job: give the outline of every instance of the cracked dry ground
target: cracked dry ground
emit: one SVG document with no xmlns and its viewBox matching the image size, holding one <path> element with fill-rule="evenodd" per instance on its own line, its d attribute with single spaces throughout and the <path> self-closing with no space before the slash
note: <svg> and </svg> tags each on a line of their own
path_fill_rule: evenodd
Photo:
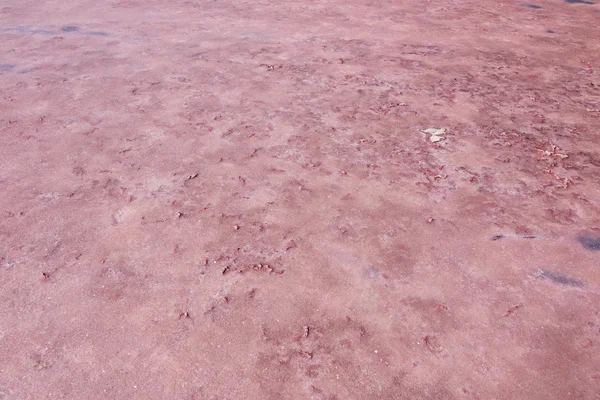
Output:
<svg viewBox="0 0 600 400">
<path fill-rule="evenodd" d="M 600 387 L 600 48 L 600 5 L 552 0 L 523 4 L 516 1 L 307 1 L 60 1 L 4 0 L 0 6 L 0 399 L 9 399 L 565 399 L 599 399 Z"/>
</svg>

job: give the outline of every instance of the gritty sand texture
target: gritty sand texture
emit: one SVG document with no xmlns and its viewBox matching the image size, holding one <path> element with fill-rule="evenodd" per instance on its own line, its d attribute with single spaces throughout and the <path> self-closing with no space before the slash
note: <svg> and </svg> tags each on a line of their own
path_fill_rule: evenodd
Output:
<svg viewBox="0 0 600 400">
<path fill-rule="evenodd" d="M 484 400 L 600 399 L 600 5 L 582 1 L 545 0 L 532 3 L 487 0 L 375 1 L 348 0 L 246 1 L 3 0 L 0 9 L 0 399 L 136 399 L 277 400 L 281 399 Z"/>
</svg>

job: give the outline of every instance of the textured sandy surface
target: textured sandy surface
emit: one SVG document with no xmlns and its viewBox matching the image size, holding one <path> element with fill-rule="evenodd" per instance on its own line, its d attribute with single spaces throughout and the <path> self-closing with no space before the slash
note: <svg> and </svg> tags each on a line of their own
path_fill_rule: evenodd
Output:
<svg viewBox="0 0 600 400">
<path fill-rule="evenodd" d="M 305 1 L 61 1 L 3 0 L 0 9 L 0 399 L 600 399 L 600 5 L 547 0 L 529 4 L 503 1 Z"/>
</svg>

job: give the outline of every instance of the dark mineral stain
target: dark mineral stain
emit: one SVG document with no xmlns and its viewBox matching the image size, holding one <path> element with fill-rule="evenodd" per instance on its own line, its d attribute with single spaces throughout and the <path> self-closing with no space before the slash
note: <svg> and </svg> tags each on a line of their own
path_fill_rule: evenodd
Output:
<svg viewBox="0 0 600 400">
<path fill-rule="evenodd" d="M 32 30 L 28 33 L 37 34 L 55 34 L 55 32 L 53 31 L 41 29 L 35 29 L 37 30 Z"/>
<path fill-rule="evenodd" d="M 575 287 L 584 287 L 584 282 L 574 278 L 564 275 L 556 274 L 550 271 L 542 271 L 540 277 L 543 279 L 549 280 L 557 284 Z"/>
<path fill-rule="evenodd" d="M 66 32 L 74 32 L 79 30 L 80 29 L 76 26 L 70 25 L 66 25 L 68 26 L 63 26 L 61 29 L 61 31 Z"/>
<path fill-rule="evenodd" d="M 567 3 L 572 4 L 585 4 L 592 5 L 596 3 L 590 1 L 584 0 L 563 0 Z"/>
<path fill-rule="evenodd" d="M 372 266 L 371 266 L 367 269 L 366 274 L 369 279 L 378 279 L 380 276 L 381 275 L 379 271 L 376 267 Z"/>
<path fill-rule="evenodd" d="M 32 29 L 28 27 L 24 26 L 17 26 L 13 28 L 9 28 L 6 30 L 13 30 L 16 32 L 26 34 L 55 34 L 56 32 L 48 30 L 40 29 Z"/>
<path fill-rule="evenodd" d="M 15 65 L 9 64 L 0 64 L 0 72 L 8 72 L 12 71 L 15 67 Z"/>
<path fill-rule="evenodd" d="M 521 6 L 533 9 L 542 9 L 542 6 L 541 6 L 534 4 L 526 3 L 522 3 Z"/>
<path fill-rule="evenodd" d="M 556 32 L 550 29 L 548 29 L 547 28 L 546 33 L 554 33 Z"/>
<path fill-rule="evenodd" d="M 600 237 L 595 237 L 586 235 L 582 235 L 577 238 L 577 239 L 580 244 L 586 249 L 592 251 L 600 251 Z"/>
<path fill-rule="evenodd" d="M 538 237 L 534 235 L 512 235 L 512 237 L 515 237 L 523 239 L 535 239 Z M 491 240 L 495 241 L 509 237 L 511 237 L 511 235 L 507 235 L 499 234 L 491 237 Z"/>
<path fill-rule="evenodd" d="M 108 33 L 100 31 L 89 31 L 91 32 L 86 32 L 87 35 L 100 36 L 108 36 Z"/>
</svg>

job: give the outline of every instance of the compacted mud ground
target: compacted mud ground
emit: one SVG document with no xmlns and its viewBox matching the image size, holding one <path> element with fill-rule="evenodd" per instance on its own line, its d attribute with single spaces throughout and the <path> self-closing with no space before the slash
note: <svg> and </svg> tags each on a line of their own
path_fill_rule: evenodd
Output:
<svg viewBox="0 0 600 400">
<path fill-rule="evenodd" d="M 600 399 L 600 5 L 584 1 L 361 1 L 357 0 L 235 1 L 7 0 L 0 5 L 0 399 Z"/>
</svg>

